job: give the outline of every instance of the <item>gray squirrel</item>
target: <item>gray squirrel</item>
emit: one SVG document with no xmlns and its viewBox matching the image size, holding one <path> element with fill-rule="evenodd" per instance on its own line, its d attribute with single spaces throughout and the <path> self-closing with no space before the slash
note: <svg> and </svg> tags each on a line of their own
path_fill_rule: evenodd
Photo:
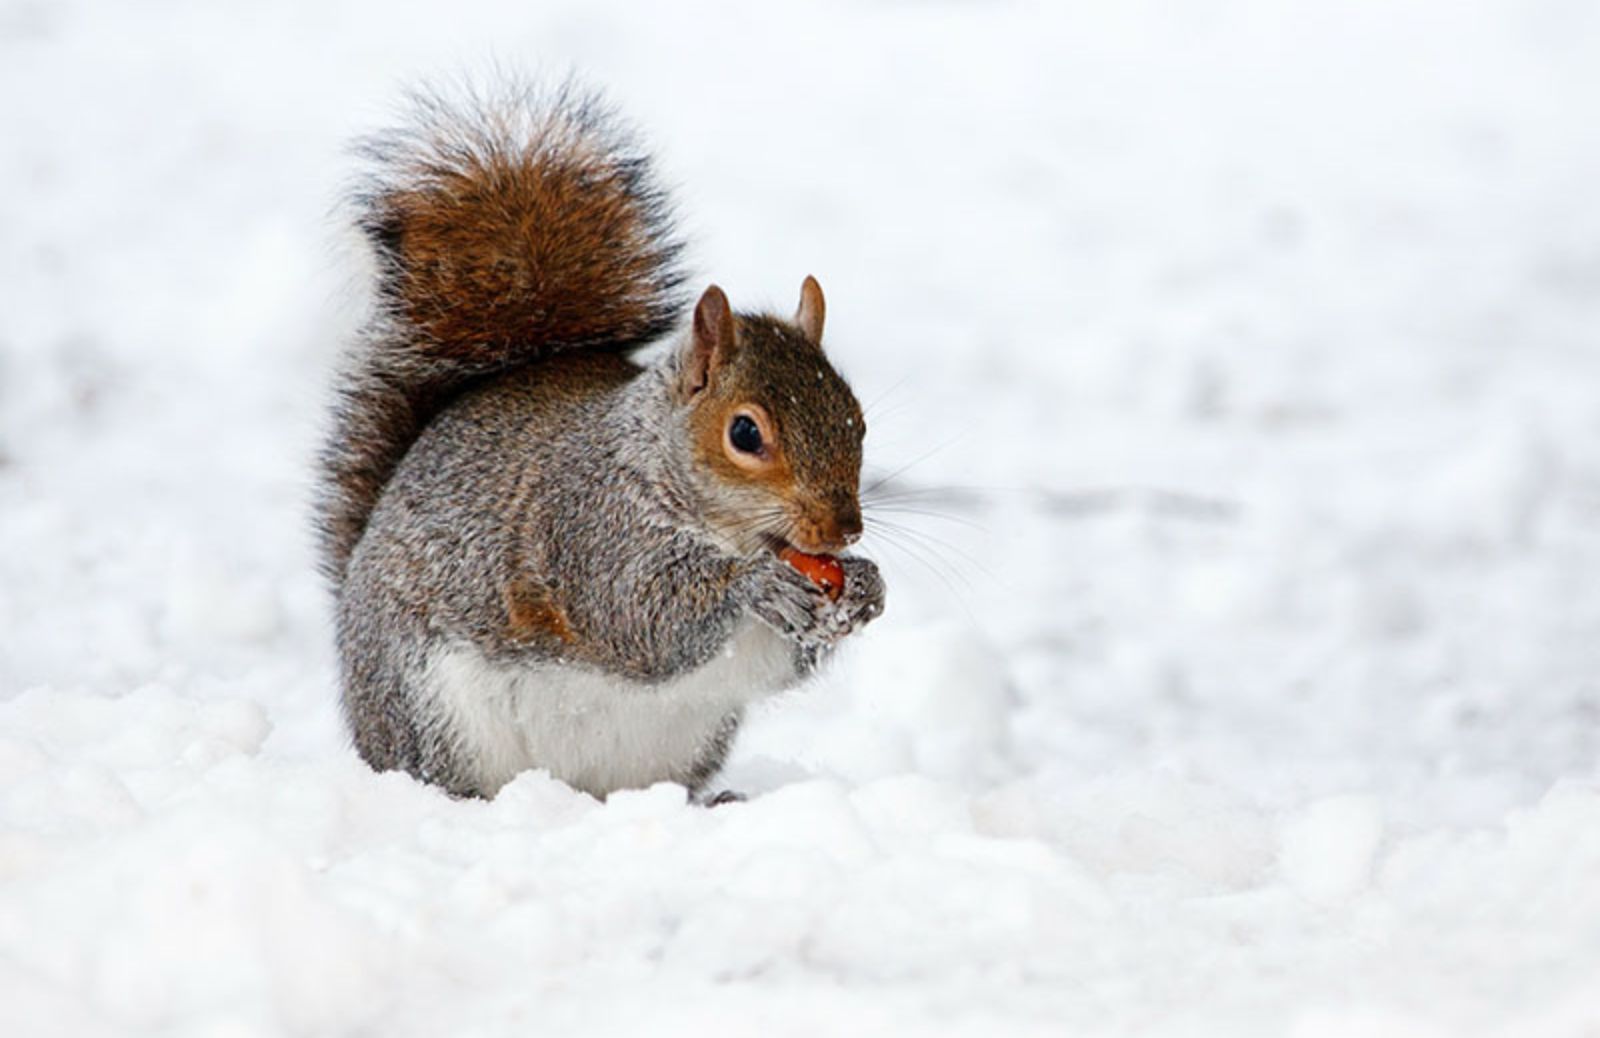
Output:
<svg viewBox="0 0 1600 1038">
<path fill-rule="evenodd" d="M 856 397 L 822 352 L 824 297 L 808 276 L 793 319 L 735 311 L 715 284 L 700 295 L 685 328 L 681 244 L 647 156 L 597 97 L 571 85 L 551 91 L 508 85 L 456 99 L 419 92 L 403 125 L 361 144 L 369 170 L 355 193 L 357 221 L 376 258 L 374 313 L 347 351 L 322 464 L 318 519 L 323 569 L 335 589 L 344 714 L 359 754 L 375 770 L 402 770 L 457 795 L 490 797 L 519 772 L 537 767 L 594 796 L 670 779 L 699 794 L 723 763 L 747 704 L 804 679 L 840 640 L 882 613 L 885 585 L 869 559 L 841 556 L 842 588 L 825 589 L 779 556 L 840 554 L 863 532 L 858 493 L 865 422 Z"/>
</svg>

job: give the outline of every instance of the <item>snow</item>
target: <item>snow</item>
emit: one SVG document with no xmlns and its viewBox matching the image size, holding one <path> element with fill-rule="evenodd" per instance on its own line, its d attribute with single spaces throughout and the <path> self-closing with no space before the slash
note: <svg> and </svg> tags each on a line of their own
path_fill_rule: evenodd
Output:
<svg viewBox="0 0 1600 1038">
<path fill-rule="evenodd" d="M 1600 11 L 1580 0 L 1360 3 L 1308 9 L 1274 3 L 666 5 L 304 1 L 255 6 L 13 1 L 0 14 L 0 656 L 0 1034 L 605 1034 L 1583 1035 L 1600 1023 L 1600 172 Z M 406 78 L 493 63 L 585 73 L 646 129 L 680 191 L 699 266 L 740 304 L 792 307 L 807 272 L 828 292 L 830 348 L 868 405 L 869 463 L 895 490 L 866 546 L 886 567 L 890 609 L 820 682 L 763 710 L 743 735 L 725 779 L 751 800 L 707 811 L 667 786 L 596 801 L 531 772 L 488 803 L 463 803 L 355 760 L 336 716 L 327 596 L 312 571 L 307 493 L 334 352 L 359 313 L 360 264 L 331 209 L 350 170 L 342 142 L 380 121 Z"/>
<path fill-rule="evenodd" d="M 1370 796 L 1345 795 L 1325 798 L 1312 804 L 1282 826 L 1279 863 L 1284 879 L 1290 887 L 1309 900 L 1337 901 L 1355 894 L 1368 882 L 1374 856 L 1382 837 L 1382 817 Z"/>
</svg>

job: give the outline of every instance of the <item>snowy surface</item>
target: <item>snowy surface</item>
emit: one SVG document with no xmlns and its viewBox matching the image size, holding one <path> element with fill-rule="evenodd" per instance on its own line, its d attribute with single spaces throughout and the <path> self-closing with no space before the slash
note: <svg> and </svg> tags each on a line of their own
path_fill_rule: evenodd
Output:
<svg viewBox="0 0 1600 1038">
<path fill-rule="evenodd" d="M 581 1034 L 1594 1035 L 1600 1027 L 1600 43 L 1600 11 L 1582 0 L 1456 4 L 1134 3 L 571 6 L 337 2 L 260 5 L 0 0 L 0 1034 Z M 331 210 L 348 169 L 341 142 L 381 119 L 402 80 L 490 62 L 585 71 L 644 126 L 682 190 L 700 267 L 743 304 L 789 305 L 808 271 L 828 289 L 831 348 L 870 406 L 870 461 L 906 495 L 880 517 L 907 529 L 868 546 L 886 565 L 891 607 L 823 683 L 774 705 L 747 730 L 727 779 L 754 799 L 707 812 L 666 786 L 597 802 L 529 773 L 491 803 L 462 803 L 358 764 L 337 723 L 326 597 L 312 573 L 306 518 L 308 474 L 336 342 L 354 318 L 354 264 Z"/>
</svg>

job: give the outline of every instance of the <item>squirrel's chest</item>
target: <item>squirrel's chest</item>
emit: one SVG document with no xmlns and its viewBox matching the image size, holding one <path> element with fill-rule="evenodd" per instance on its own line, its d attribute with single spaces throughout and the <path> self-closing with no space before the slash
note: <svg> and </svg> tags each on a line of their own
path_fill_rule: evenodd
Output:
<svg viewBox="0 0 1600 1038">
<path fill-rule="evenodd" d="M 723 750 L 744 705 L 793 682 L 792 649 L 765 625 L 747 619 L 717 656 L 696 670 L 658 685 L 645 685 L 589 670 L 552 663 L 507 664 L 490 661 L 471 645 L 457 644 L 435 650 L 426 668 L 425 684 L 462 766 L 483 791 L 493 792 L 523 770 L 544 769 L 576 788 L 601 796 L 616 789 L 642 787 L 665 779 L 690 784 Z"/>
</svg>

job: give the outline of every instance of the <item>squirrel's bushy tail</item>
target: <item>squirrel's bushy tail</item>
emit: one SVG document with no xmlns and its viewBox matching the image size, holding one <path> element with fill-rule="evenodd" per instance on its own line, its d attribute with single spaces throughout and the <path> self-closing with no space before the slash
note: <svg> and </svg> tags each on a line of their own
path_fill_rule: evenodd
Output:
<svg viewBox="0 0 1600 1038">
<path fill-rule="evenodd" d="M 414 94 L 408 119 L 395 130 L 368 138 L 358 148 L 370 168 L 354 194 L 358 224 L 372 245 L 377 265 L 376 311 L 345 360 L 330 438 L 323 454 L 320 526 L 323 571 L 338 586 L 385 483 L 428 421 L 469 382 L 569 349 L 625 350 L 666 334 L 682 312 L 680 249 L 665 194 L 655 182 L 648 157 L 597 96 L 569 85 L 548 91 L 510 82 L 490 91 L 466 88 L 457 99 L 433 91 Z"/>
</svg>

